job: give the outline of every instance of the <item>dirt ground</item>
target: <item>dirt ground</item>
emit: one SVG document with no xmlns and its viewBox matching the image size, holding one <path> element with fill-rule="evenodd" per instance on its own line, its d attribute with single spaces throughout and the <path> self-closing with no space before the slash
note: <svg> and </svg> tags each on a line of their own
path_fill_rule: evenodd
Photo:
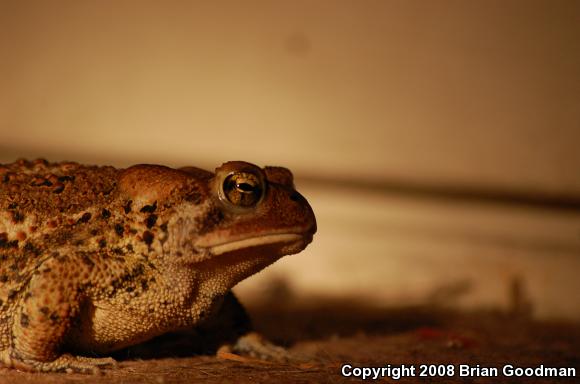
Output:
<svg viewBox="0 0 580 384">
<path fill-rule="evenodd" d="M 34 374 L 5 369 L 0 370 L 0 383 L 148 383 L 317 383 L 358 382 L 360 378 L 346 378 L 341 375 L 341 367 L 347 363 L 355 367 L 415 366 L 415 376 L 403 378 L 399 381 L 408 383 L 451 382 L 483 383 L 494 382 L 512 382 L 539 383 L 558 381 L 576 383 L 578 378 L 557 379 L 551 378 L 505 377 L 500 368 L 507 364 L 523 367 L 571 367 L 580 373 L 580 324 L 532 321 L 527 315 L 494 311 L 463 313 L 452 310 L 421 307 L 377 310 L 359 305 L 355 301 L 333 302 L 318 302 L 280 307 L 271 304 L 249 309 L 257 329 L 276 343 L 286 346 L 293 357 L 292 363 L 274 363 L 231 355 L 188 355 L 186 350 L 174 351 L 179 357 L 164 357 L 168 351 L 138 359 L 127 357 L 120 360 L 118 368 L 105 370 L 99 375 L 61 374 Z M 499 367 L 499 377 L 460 377 L 457 370 L 460 364 L 467 364 L 473 367 Z M 449 377 L 419 377 L 421 364 L 453 365 L 454 373 Z M 395 381 L 389 377 L 383 377 L 382 382 Z"/>
</svg>

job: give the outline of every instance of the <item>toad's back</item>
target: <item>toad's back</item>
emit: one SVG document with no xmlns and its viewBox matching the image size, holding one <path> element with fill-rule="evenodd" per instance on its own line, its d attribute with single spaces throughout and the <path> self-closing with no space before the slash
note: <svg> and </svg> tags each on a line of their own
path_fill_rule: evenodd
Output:
<svg viewBox="0 0 580 384">
<path fill-rule="evenodd" d="M 50 255 L 47 249 L 70 242 L 84 227 L 76 225 L 90 219 L 86 212 L 90 207 L 103 206 L 115 198 L 118 170 L 112 167 L 85 166 L 74 163 L 49 163 L 44 160 L 29 161 L 21 160 L 11 164 L 0 165 L 0 306 L 14 300 L 13 296 L 18 294 L 18 288 L 41 261 Z"/>
<path fill-rule="evenodd" d="M 118 170 L 112 167 L 87 166 L 69 162 L 65 163 L 49 163 L 44 160 L 29 161 L 21 160 L 12 164 L 0 165 L 0 211 L 2 215 L 0 222 L 0 233 L 3 225 L 7 228 L 26 221 L 26 215 L 30 214 L 45 218 L 61 214 L 73 214 L 81 211 L 86 208 L 109 200 L 116 187 Z"/>
</svg>

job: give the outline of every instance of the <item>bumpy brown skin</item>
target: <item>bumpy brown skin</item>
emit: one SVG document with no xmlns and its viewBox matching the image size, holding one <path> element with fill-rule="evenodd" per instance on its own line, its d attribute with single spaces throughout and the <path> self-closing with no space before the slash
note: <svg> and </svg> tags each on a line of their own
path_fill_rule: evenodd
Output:
<svg viewBox="0 0 580 384">
<path fill-rule="evenodd" d="M 291 173 L 286 169 L 274 167 L 260 168 L 245 162 L 230 162 L 217 169 L 216 174 L 191 167 L 179 170 L 155 165 L 137 165 L 125 170 L 68 163 L 51 164 L 43 160 L 22 161 L 0 166 L 0 361 L 3 365 L 26 370 L 94 372 L 97 367 L 113 363 L 113 359 L 85 357 L 106 354 L 168 332 L 209 324 L 233 285 L 287 254 L 299 252 L 310 242 L 316 229 L 315 218 L 307 201 L 294 190 Z M 245 169 L 262 176 L 265 195 L 256 206 L 239 210 L 221 201 L 218 192 L 223 175 Z M 268 236 L 290 234 L 294 236 L 291 240 Z"/>
</svg>

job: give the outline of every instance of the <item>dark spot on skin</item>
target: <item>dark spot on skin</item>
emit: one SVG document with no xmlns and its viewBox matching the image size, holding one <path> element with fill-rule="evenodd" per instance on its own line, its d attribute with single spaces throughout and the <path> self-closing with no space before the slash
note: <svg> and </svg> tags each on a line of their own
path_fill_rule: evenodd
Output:
<svg viewBox="0 0 580 384">
<path fill-rule="evenodd" d="M 125 291 L 128 293 L 132 292 L 134 291 L 134 287 L 130 286 L 126 287 Z"/>
<path fill-rule="evenodd" d="M 167 223 L 162 223 L 164 224 L 160 225 L 160 229 L 164 232 L 167 232 Z"/>
<path fill-rule="evenodd" d="M 94 267 L 94 262 L 91 260 L 87 254 L 83 254 L 81 257 L 83 262 L 87 265 L 92 267 L 93 265 Z"/>
<path fill-rule="evenodd" d="M 152 228 L 155 224 L 157 220 L 157 216 L 153 214 L 149 215 L 145 221 L 145 223 L 148 229 Z"/>
<path fill-rule="evenodd" d="M 118 236 L 123 236 L 124 230 L 123 226 L 120 224 L 115 224 L 114 229 L 115 231 Z"/>
<path fill-rule="evenodd" d="M 7 268 L 10 270 L 13 272 L 19 271 L 17 270 L 19 269 L 18 266 L 16 264 L 12 264 Z"/>
<path fill-rule="evenodd" d="M 117 247 L 113 249 L 112 252 L 117 255 L 123 255 L 124 253 L 122 249 L 118 247 Z"/>
<path fill-rule="evenodd" d="M 179 257 L 183 256 L 182 252 L 180 251 L 176 251 L 176 256 Z"/>
<path fill-rule="evenodd" d="M 129 214 L 127 213 L 131 212 L 132 200 L 129 200 L 124 207 L 124 210 L 125 214 Z"/>
<path fill-rule="evenodd" d="M 51 270 L 51 268 L 46 268 L 41 272 L 45 273 L 49 273 Z"/>
<path fill-rule="evenodd" d="M 29 323 L 29 318 L 26 314 L 22 313 L 21 315 L 20 322 L 21 326 L 27 328 L 29 326 L 30 322 Z"/>
<path fill-rule="evenodd" d="M 145 269 L 144 265 L 142 264 L 138 264 L 133 271 L 131 277 L 130 275 L 130 279 L 131 281 L 133 276 L 134 277 L 140 276 L 144 273 Z"/>
<path fill-rule="evenodd" d="M 32 297 L 32 294 L 29 292 L 27 292 L 24 296 L 23 300 L 26 302 L 27 301 Z"/>
<path fill-rule="evenodd" d="M 195 191 L 191 191 L 185 196 L 185 200 L 194 204 L 197 205 L 201 202 L 202 198 L 201 199 L 201 194 Z"/>
<path fill-rule="evenodd" d="M 91 213 L 87 212 L 85 212 L 77 222 L 81 222 L 84 223 L 88 222 L 91 218 L 92 217 Z"/>
<path fill-rule="evenodd" d="M 40 312 L 44 314 L 44 315 L 48 315 L 50 311 L 48 307 L 44 306 L 40 308 Z"/>
<path fill-rule="evenodd" d="M 143 240 L 147 245 L 151 245 L 153 241 L 154 237 L 154 235 L 149 231 L 144 231 L 143 234 Z"/>
<path fill-rule="evenodd" d="M 52 186 L 52 182 L 51 182 L 47 179 L 45 179 L 41 177 L 38 177 L 34 178 L 30 185 L 33 186 Z"/>
<path fill-rule="evenodd" d="M 8 281 L 8 276 L 4 274 L 2 275 L 0 275 L 0 282 L 5 283 Z"/>
<path fill-rule="evenodd" d="M 104 208 L 103 207 L 101 214 L 102 218 L 106 219 L 110 218 L 111 214 L 110 211 Z"/>
<path fill-rule="evenodd" d="M 53 325 L 59 322 L 60 320 L 60 316 L 55 312 L 53 312 L 49 317 L 50 320 Z"/>
<path fill-rule="evenodd" d="M 117 291 L 127 285 L 126 283 L 134 281 L 145 272 L 145 268 L 143 264 L 138 264 L 134 269 L 112 281 L 109 285 L 113 288 L 111 292 L 107 292 L 107 296 L 112 297 L 116 294 Z"/>
<path fill-rule="evenodd" d="M 202 225 L 198 231 L 199 234 L 205 234 L 211 231 L 224 220 L 224 213 L 220 209 L 216 208 L 212 208 L 207 214 Z"/>
<path fill-rule="evenodd" d="M 134 249 L 133 248 L 132 244 L 127 244 L 126 247 L 127 251 L 132 252 L 133 252 Z"/>
<path fill-rule="evenodd" d="M 13 211 L 12 213 L 11 211 L 11 218 L 13 223 L 18 223 L 23 221 L 24 219 L 24 215 L 21 213 L 17 211 Z"/>
<path fill-rule="evenodd" d="M 1 308 L 3 304 L 3 300 L 1 299 L 0 299 L 0 306 Z"/>
<path fill-rule="evenodd" d="M 18 204 L 14 202 L 8 205 L 8 209 L 16 209 L 18 206 Z"/>
<path fill-rule="evenodd" d="M 8 243 L 7 238 L 8 238 L 7 233 L 3 232 L 5 233 L 0 233 L 0 247 L 5 247 L 7 244 Z"/>
<path fill-rule="evenodd" d="M 99 247 L 101 248 L 105 248 L 107 244 L 106 240 L 104 239 L 100 239 L 98 245 L 99 243 Z"/>
<path fill-rule="evenodd" d="M 65 185 L 61 183 L 57 183 L 59 184 L 56 184 L 52 192 L 56 194 L 59 194 L 64 191 Z"/>
<path fill-rule="evenodd" d="M 157 206 L 157 201 L 155 201 L 153 205 L 146 205 L 141 208 L 140 212 L 145 213 L 152 213 L 156 210 Z"/>
<path fill-rule="evenodd" d="M 8 248 L 9 247 L 14 248 L 18 248 L 18 240 L 13 240 L 7 243 Z"/>
<path fill-rule="evenodd" d="M 24 246 L 24 250 L 27 252 L 32 253 L 32 254 L 37 256 L 41 254 L 42 252 L 42 251 L 31 243 L 29 242 L 27 242 Z"/>
<path fill-rule="evenodd" d="M 141 287 L 143 291 L 149 290 L 148 289 L 148 282 L 146 280 L 142 280 L 141 283 Z"/>
<path fill-rule="evenodd" d="M 8 299 L 9 301 L 13 299 L 14 299 L 17 294 L 17 291 L 12 289 L 11 289 L 8 294 Z"/>
<path fill-rule="evenodd" d="M 146 260 L 146 262 L 147 266 L 153 270 L 156 270 L 157 269 L 154 264 L 152 264 L 150 260 Z M 143 256 L 145 256 L 144 254 Z"/>
<path fill-rule="evenodd" d="M 74 176 L 71 176 L 65 175 L 57 178 L 58 181 L 62 183 L 72 181 L 74 181 Z"/>
<path fill-rule="evenodd" d="M 90 234 L 93 236 L 95 236 L 100 232 L 96 229 L 92 229 L 90 232 Z"/>
</svg>

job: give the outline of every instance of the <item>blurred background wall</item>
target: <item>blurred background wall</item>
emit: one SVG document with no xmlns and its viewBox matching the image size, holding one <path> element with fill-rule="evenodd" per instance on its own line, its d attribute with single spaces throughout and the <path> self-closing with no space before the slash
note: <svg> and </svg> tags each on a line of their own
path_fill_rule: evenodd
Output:
<svg viewBox="0 0 580 384">
<path fill-rule="evenodd" d="M 525 1 L 243 1 L 0 1 L 0 162 L 9 162 L 20 156 L 124 165 L 140 162 L 201 166 L 211 169 L 230 159 L 290 167 L 298 178 L 298 188 L 310 199 L 319 220 L 319 233 L 305 253 L 287 258 L 238 287 L 245 300 L 259 300 L 283 291 L 296 297 L 351 297 L 379 306 L 421 304 L 531 311 L 540 317 L 580 318 L 580 136 L 580 1 Z"/>
</svg>

